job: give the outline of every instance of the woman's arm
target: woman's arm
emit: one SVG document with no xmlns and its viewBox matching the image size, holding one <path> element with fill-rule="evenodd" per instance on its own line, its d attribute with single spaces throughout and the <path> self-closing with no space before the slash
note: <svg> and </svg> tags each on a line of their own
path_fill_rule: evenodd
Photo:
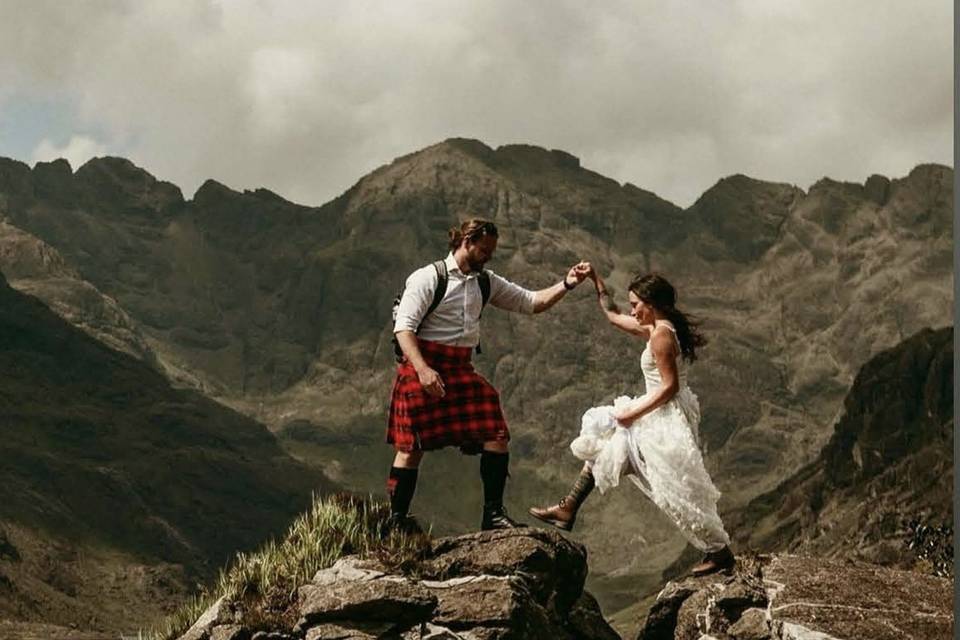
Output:
<svg viewBox="0 0 960 640">
<path fill-rule="evenodd" d="M 628 333 L 645 338 L 649 338 L 649 327 L 642 325 L 631 315 L 622 313 L 607 290 L 602 278 L 591 267 L 590 277 L 593 281 L 597 291 L 599 304 L 602 312 L 610 323 L 615 327 Z"/>
<path fill-rule="evenodd" d="M 613 416 L 624 426 L 630 426 L 635 420 L 668 402 L 674 397 L 679 390 L 679 377 L 677 369 L 677 360 L 678 352 L 677 345 L 672 333 L 669 329 L 663 328 L 653 333 L 650 344 L 662 381 L 662 385 L 642 402 L 628 410 Z"/>
</svg>

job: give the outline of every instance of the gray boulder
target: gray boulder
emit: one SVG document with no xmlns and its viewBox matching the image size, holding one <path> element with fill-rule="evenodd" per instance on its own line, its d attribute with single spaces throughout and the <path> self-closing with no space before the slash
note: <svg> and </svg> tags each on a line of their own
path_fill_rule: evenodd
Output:
<svg viewBox="0 0 960 640">
<path fill-rule="evenodd" d="M 431 560 L 426 563 L 425 574 L 440 580 L 469 575 L 518 576 L 524 581 L 532 596 L 542 605 L 553 609 L 559 616 L 566 617 L 582 592 L 587 573 L 586 552 L 584 547 L 567 539 L 556 532 L 530 528 L 479 533 L 440 539 L 434 543 Z"/>
<path fill-rule="evenodd" d="M 208 608 L 178 640 L 211 640 L 211 633 L 215 627 L 236 623 L 238 619 L 238 613 L 233 605 L 221 597 Z"/>
<path fill-rule="evenodd" d="M 486 532 L 436 540 L 423 562 L 406 575 L 375 560 L 349 556 L 316 573 L 311 581 L 299 588 L 292 616 L 287 628 L 263 628 L 262 617 L 236 615 L 233 606 L 221 600 L 202 617 L 181 640 L 342 640 L 618 640 L 616 632 L 606 623 L 595 599 L 582 590 L 587 570 L 585 549 L 556 533 L 532 529 Z"/>
<path fill-rule="evenodd" d="M 638 636 L 638 640 L 690 640 L 708 638 L 731 640 L 827 640 L 845 638 L 868 638 L 872 640 L 930 640 L 951 638 L 954 620 L 952 583 L 947 579 L 910 571 L 901 571 L 863 562 L 785 555 L 764 558 L 759 576 L 744 574 L 669 582 L 659 596 Z"/>
<path fill-rule="evenodd" d="M 437 604 L 437 598 L 421 585 L 404 577 L 385 574 L 379 571 L 363 569 L 353 557 L 339 560 L 331 569 L 318 572 L 313 582 L 300 588 L 298 593 L 300 618 L 297 626 L 304 630 L 319 623 L 348 620 L 368 622 L 383 622 L 405 628 L 428 620 Z"/>
</svg>

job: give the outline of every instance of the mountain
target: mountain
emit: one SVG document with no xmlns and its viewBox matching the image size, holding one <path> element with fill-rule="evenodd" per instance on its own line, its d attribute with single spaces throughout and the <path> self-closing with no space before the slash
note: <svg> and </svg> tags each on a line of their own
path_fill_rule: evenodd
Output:
<svg viewBox="0 0 960 640">
<path fill-rule="evenodd" d="M 753 500 L 737 515 L 744 545 L 763 550 L 792 550 L 823 556 L 848 557 L 905 568 L 927 565 L 941 573 L 952 573 L 952 544 L 948 545 L 949 559 L 936 556 L 937 546 L 952 539 L 953 449 L 953 386 L 953 328 L 921 331 L 895 347 L 877 354 L 860 370 L 844 403 L 844 411 L 821 455 L 775 489 Z M 949 539 L 936 541 L 937 531 L 945 524 Z"/>
<path fill-rule="evenodd" d="M 31 234 L 0 220 L 0 270 L 13 288 L 42 300 L 66 320 L 112 348 L 129 354 L 154 366 L 159 364 L 156 356 L 136 322 L 111 298 L 103 294 L 78 274 L 54 248 Z"/>
<path fill-rule="evenodd" d="M 207 580 L 236 551 L 251 548 L 286 527 L 291 517 L 309 503 L 311 492 L 333 488 L 321 474 L 292 460 L 264 426 L 193 391 L 173 388 L 164 377 L 139 359 L 112 349 L 62 319 L 37 299 L 15 290 L 0 276 L 0 456 L 5 461 L 0 470 L 0 617 L 64 625 L 80 623 L 89 629 L 132 631 L 189 597 L 195 582 Z"/>
<path fill-rule="evenodd" d="M 341 196 L 319 207 L 301 206 L 263 189 L 239 192 L 209 180 L 187 201 L 178 189 L 121 158 L 95 158 L 72 173 L 63 161 L 30 166 L 10 160 L 0 161 L 0 212 L 10 225 L 50 245 L 82 280 L 115 302 L 137 327 L 159 362 L 157 369 L 268 425 L 292 454 L 353 489 L 380 494 L 391 454 L 382 439 L 392 371 L 389 304 L 410 270 L 446 254 L 446 229 L 471 214 L 493 218 L 502 232 L 492 269 L 532 288 L 553 284 L 580 258 L 594 261 L 624 304 L 626 284 L 637 271 L 659 269 L 679 287 L 680 306 L 701 317 L 710 342 L 691 372 L 691 384 L 702 400 L 707 463 L 724 495 L 720 510 L 726 513 L 773 489 L 813 460 L 828 440 L 856 372 L 869 358 L 923 328 L 952 322 L 952 288 L 952 168 L 922 164 L 900 179 L 871 176 L 863 185 L 823 179 L 808 189 L 738 175 L 722 178 L 685 211 L 634 184 L 620 184 L 585 168 L 571 154 L 522 144 L 491 148 L 476 140 L 451 139 L 392 161 L 363 177 Z M 560 496 L 579 466 L 566 449 L 586 408 L 641 389 L 637 341 L 608 329 L 586 284 L 548 313 L 532 318 L 494 312 L 485 314 L 479 369 L 500 389 L 513 436 L 513 466 L 507 501 L 515 512 Z M 594 580 L 606 575 L 607 585 L 591 585 L 606 609 L 628 603 L 642 584 L 652 588 L 685 546 L 668 523 L 635 492 L 625 491 L 587 501 L 576 535 L 590 548 Z M 450 451 L 430 455 L 413 508 L 443 534 L 477 527 L 480 497 L 475 464 Z M 629 562 L 623 562 L 623 548 L 638 549 Z"/>
</svg>

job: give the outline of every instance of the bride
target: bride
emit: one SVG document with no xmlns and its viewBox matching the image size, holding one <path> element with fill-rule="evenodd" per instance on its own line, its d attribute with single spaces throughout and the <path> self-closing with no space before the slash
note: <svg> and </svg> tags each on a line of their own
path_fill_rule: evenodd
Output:
<svg viewBox="0 0 960 640">
<path fill-rule="evenodd" d="M 640 360 L 646 392 L 638 397 L 620 396 L 612 405 L 591 408 L 583 414 L 580 433 L 570 444 L 572 452 L 586 463 L 568 495 L 551 507 L 529 509 L 532 516 L 564 530 L 572 529 L 580 506 L 595 486 L 603 493 L 618 484 L 624 474 L 671 519 L 689 542 L 706 554 L 703 561 L 692 569 L 695 576 L 733 569 L 735 559 L 729 547 L 729 539 L 716 508 L 719 494 L 704 466 L 698 439 L 700 412 L 698 400 L 687 384 L 687 364 L 695 361 L 698 348 L 707 343 L 694 322 L 676 307 L 676 290 L 662 275 L 650 274 L 634 278 L 629 287 L 630 314 L 620 313 L 600 277 L 591 267 L 588 273 L 596 288 L 601 310 L 613 326 L 646 341 Z"/>
</svg>

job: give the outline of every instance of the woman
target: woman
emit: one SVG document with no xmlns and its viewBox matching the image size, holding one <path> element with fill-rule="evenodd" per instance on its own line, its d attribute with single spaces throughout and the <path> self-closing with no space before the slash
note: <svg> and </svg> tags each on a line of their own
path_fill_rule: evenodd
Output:
<svg viewBox="0 0 960 640">
<path fill-rule="evenodd" d="M 596 288 L 601 309 L 612 326 L 647 341 L 640 360 L 646 391 L 640 398 L 618 397 L 612 406 L 591 407 L 583 416 L 580 434 L 570 445 L 572 452 L 586 463 L 569 494 L 553 507 L 529 509 L 534 517 L 565 530 L 573 528 L 578 509 L 595 485 L 602 493 L 618 484 L 621 476 L 626 475 L 674 522 L 688 541 L 706 554 L 704 560 L 693 569 L 694 576 L 733 569 L 736 560 L 729 548 L 729 538 L 715 507 L 720 496 L 704 466 L 698 440 L 700 413 L 698 400 L 687 384 L 686 364 L 695 361 L 698 348 L 707 343 L 694 322 L 676 307 L 676 291 L 666 279 L 656 273 L 635 278 L 629 287 L 630 314 L 621 314 L 600 278 L 591 267 L 589 274 Z"/>
</svg>

